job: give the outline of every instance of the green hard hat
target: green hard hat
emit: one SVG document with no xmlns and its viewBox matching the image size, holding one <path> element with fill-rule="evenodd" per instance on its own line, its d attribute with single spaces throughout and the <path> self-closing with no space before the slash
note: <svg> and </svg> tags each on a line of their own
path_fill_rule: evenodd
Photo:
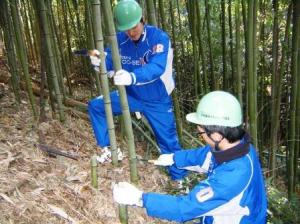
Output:
<svg viewBox="0 0 300 224">
<path fill-rule="evenodd" d="M 120 31 L 125 31 L 130 29 L 137 25 L 140 21 L 142 17 L 142 10 L 139 4 L 134 0 L 120 0 L 114 8 L 114 15 L 116 22 L 117 29 Z"/>
<path fill-rule="evenodd" d="M 242 125 L 242 112 L 240 104 L 238 100 L 231 94 L 227 92 L 221 91 L 214 91 L 205 95 L 200 101 L 197 108 L 197 111 L 193 113 L 187 114 L 186 119 L 190 122 L 195 123 L 201 125 L 214 125 L 228 127 L 236 127 Z"/>
</svg>

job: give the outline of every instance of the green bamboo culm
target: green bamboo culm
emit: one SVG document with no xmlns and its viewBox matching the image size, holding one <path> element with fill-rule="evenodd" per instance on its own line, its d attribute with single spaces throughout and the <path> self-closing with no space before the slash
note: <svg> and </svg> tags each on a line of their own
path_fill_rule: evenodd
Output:
<svg viewBox="0 0 300 224">
<path fill-rule="evenodd" d="M 71 81 L 69 77 L 70 73 L 69 66 L 67 66 L 65 56 L 64 58 L 62 43 L 63 42 L 60 35 L 59 36 L 58 28 L 55 22 L 55 15 L 53 12 L 52 1 L 48 1 L 48 10 L 51 12 L 49 18 L 51 22 L 52 31 L 53 35 L 53 44 L 56 46 L 55 49 L 57 57 L 58 71 L 60 73 L 59 77 L 59 81 L 61 86 L 61 89 L 64 99 L 67 97 L 67 92 L 63 79 L 66 78 L 69 92 L 69 95 L 72 95 Z"/>
<path fill-rule="evenodd" d="M 47 48 L 47 52 L 50 64 L 50 71 L 52 74 L 52 81 L 55 93 L 56 101 L 58 106 L 58 110 L 60 118 L 60 121 L 63 122 L 65 121 L 64 107 L 63 106 L 62 99 L 62 95 L 60 91 L 56 72 L 53 52 L 52 49 L 53 49 L 52 42 L 50 36 L 51 36 L 49 32 L 50 32 L 49 23 L 47 15 L 47 9 L 44 0 L 37 0 L 35 1 L 37 8 L 37 10 L 39 15 L 39 19 L 42 25 L 43 29 L 43 33 L 45 40 Z"/>
<path fill-rule="evenodd" d="M 200 1 L 198 1 L 196 2 L 197 12 L 198 23 L 197 26 L 197 34 L 198 38 L 199 52 L 201 60 L 202 68 L 202 77 L 198 80 L 199 84 L 197 85 L 201 86 L 201 81 L 202 83 L 203 81 L 201 94 L 204 94 L 209 92 L 209 85 L 207 72 L 206 68 L 207 62 L 206 62 L 204 46 L 203 42 L 202 31 L 201 9 Z"/>
<path fill-rule="evenodd" d="M 176 121 L 177 134 L 181 144 L 185 143 L 184 142 L 183 135 L 183 124 L 181 116 L 180 106 L 179 103 L 178 95 L 177 93 L 179 88 L 178 87 L 173 90 L 172 94 L 172 98 L 174 103 L 174 110 Z M 175 75 L 176 85 L 178 86 L 180 82 L 180 77 L 181 75 L 179 67 L 179 62 L 178 49 L 174 48 L 174 58 L 176 70 L 178 72 L 173 71 L 174 77 Z M 174 17 L 173 12 L 173 6 L 172 1 L 170 1 L 169 5 L 170 17 L 172 26 L 172 38 L 174 45 L 175 46 L 176 46 L 176 42 L 175 25 Z M 162 19 L 162 23 L 163 27 L 167 27 L 166 20 L 164 19 L 166 18 Z"/>
<path fill-rule="evenodd" d="M 298 46 L 297 67 L 297 71 L 296 75 L 298 73 L 296 87 L 297 85 L 296 106 L 297 106 L 296 111 L 296 122 L 295 126 L 296 127 L 295 139 L 300 139 L 300 86 L 300 59 L 300 2 L 298 1 L 296 6 L 295 4 L 295 10 L 297 10 L 297 14 L 294 16 L 297 16 L 297 20 L 298 22 L 296 23 L 298 27 Z M 299 183 L 299 159 L 300 147 L 300 143 L 299 141 L 295 141 L 296 145 L 295 144 L 294 167 L 294 176 L 295 178 L 293 187 L 294 187 L 295 191 L 297 188 L 296 188 Z"/>
<path fill-rule="evenodd" d="M 157 22 L 155 14 L 155 5 L 153 0 L 147 0 L 146 2 L 147 12 L 149 23 L 150 24 L 154 26 L 157 26 Z"/>
<path fill-rule="evenodd" d="M 93 155 L 91 158 L 91 185 L 95 188 L 97 189 L 98 188 L 98 184 L 97 169 L 97 155 Z"/>
<path fill-rule="evenodd" d="M 38 44 L 37 45 L 37 52 L 39 52 L 41 60 L 41 86 L 40 107 L 40 120 L 42 119 L 45 114 L 43 110 L 45 109 L 45 100 L 42 96 L 44 93 L 45 83 L 44 83 L 46 80 L 49 93 L 49 103 L 51 107 L 52 113 L 52 118 L 56 119 L 55 97 L 53 89 L 53 85 L 50 69 L 50 65 L 49 61 L 50 59 L 47 55 L 47 48 L 45 44 L 45 35 L 43 35 L 43 24 L 39 21 L 41 21 L 40 15 L 37 4 L 36 4 L 35 0 L 31 0 L 31 3 L 34 10 L 35 26 L 35 30 L 37 38 L 36 39 Z"/>
<path fill-rule="evenodd" d="M 279 5 L 278 1 L 273 1 L 274 14 L 273 37 L 272 55 L 273 59 L 272 68 L 272 101 L 271 118 L 272 122 L 271 123 L 271 127 L 270 144 L 271 148 L 269 151 L 269 170 L 271 170 L 271 177 L 276 178 L 276 154 L 278 150 L 278 146 L 280 145 L 279 141 L 280 119 L 280 114 L 281 92 L 282 82 L 283 78 L 279 70 L 279 26 L 278 11 Z M 284 59 L 285 55 L 284 51 L 285 49 L 283 46 L 282 51 L 282 58 Z M 287 25 L 290 26 L 289 18 L 287 20 Z"/>
<path fill-rule="evenodd" d="M 17 52 L 23 71 L 24 74 L 27 91 L 30 103 L 31 103 L 32 111 L 35 120 L 36 119 L 38 118 L 36 105 L 35 100 L 35 96 L 34 98 L 30 77 L 28 65 L 28 61 L 25 42 L 22 35 L 23 33 L 21 27 L 21 22 L 18 13 L 17 4 L 17 0 L 11 0 L 10 3 L 11 14 L 14 28 L 15 29 L 16 41 Z"/>
<path fill-rule="evenodd" d="M 122 224 L 127 224 L 128 222 L 128 213 L 127 206 L 123 205 L 120 205 L 119 208 L 119 219 Z"/>
<path fill-rule="evenodd" d="M 235 18 L 236 30 L 235 37 L 236 35 L 235 52 L 235 57 L 236 71 L 234 74 L 234 80 L 236 80 L 234 83 L 234 92 L 238 99 L 241 105 L 243 105 L 242 96 L 242 67 L 241 56 L 242 58 L 241 47 L 240 28 L 241 23 L 240 18 L 240 0 L 237 0 L 235 7 Z"/>
<path fill-rule="evenodd" d="M 219 89 L 219 85 L 217 77 L 214 71 L 214 63 L 212 50 L 211 29 L 210 8 L 210 4 L 208 0 L 205 0 L 205 12 L 207 33 L 207 37 L 209 56 L 210 74 L 212 81 L 212 89 L 215 90 Z"/>
<path fill-rule="evenodd" d="M 234 92 L 233 91 L 234 88 L 231 83 L 233 82 L 234 75 L 235 69 L 234 62 L 234 58 L 233 41 L 233 29 L 232 12 L 232 1 L 230 0 L 228 0 L 228 9 L 227 7 L 228 12 L 228 16 L 229 36 L 230 55 L 231 73 L 227 76 L 229 77 L 228 84 L 228 91 Z"/>
<path fill-rule="evenodd" d="M 8 7 L 7 2 L 8 1 L 4 0 L 0 2 L 0 10 L 4 13 L 1 13 L 0 18 L 0 25 L 3 27 L 4 31 L 4 38 L 5 46 L 7 53 L 9 68 L 11 75 L 11 82 L 13 91 L 15 96 L 15 101 L 18 109 L 21 101 L 20 94 L 20 78 L 18 74 L 17 65 L 17 61 L 15 55 L 14 49 L 15 49 L 13 26 L 10 18 L 8 12 Z"/>
<path fill-rule="evenodd" d="M 113 165 L 118 165 L 117 146 L 115 131 L 115 128 L 113 120 L 113 115 L 112 111 L 109 86 L 105 61 L 104 46 L 103 34 L 102 30 L 101 21 L 101 13 L 100 0 L 93 0 L 92 3 L 93 25 L 95 45 L 101 54 L 100 56 L 101 60 L 100 67 L 100 78 L 102 91 L 103 93 L 105 109 L 106 116 L 108 127 L 109 136 L 111 149 L 112 153 L 112 161 Z"/>
<path fill-rule="evenodd" d="M 130 114 L 125 87 L 123 86 L 118 86 L 118 89 L 120 97 L 122 112 L 125 129 L 127 140 L 129 154 L 130 168 L 130 176 L 131 182 L 136 183 L 138 182 L 138 174 L 136 165 L 137 163 L 135 148 L 134 139 Z M 102 0 L 103 6 L 104 16 L 107 28 L 108 36 L 109 41 L 111 45 L 113 61 L 115 71 L 122 69 L 119 52 L 115 29 L 113 20 L 114 21 L 112 13 L 110 0 Z"/>
<path fill-rule="evenodd" d="M 167 29 L 167 24 L 165 12 L 164 8 L 164 4 L 163 0 L 159 0 L 158 2 L 159 6 L 159 13 L 161 28 L 166 31 Z M 171 3 L 173 1 L 170 1 L 170 5 Z"/>
<path fill-rule="evenodd" d="M 226 35 L 225 18 L 225 0 L 221 0 L 221 16 L 220 14 L 221 22 L 221 39 L 222 57 L 222 62 L 223 88 L 224 90 L 228 90 L 228 85 L 229 85 L 227 69 L 227 63 L 226 58 L 227 60 L 226 39 Z"/>
<path fill-rule="evenodd" d="M 255 53 L 254 49 L 255 39 L 254 28 L 255 24 L 254 19 L 254 12 L 255 8 L 254 1 L 252 0 L 248 0 L 248 22 L 247 26 L 248 30 L 247 29 L 248 40 L 247 47 L 248 53 L 247 57 L 248 56 L 247 60 L 248 64 L 247 70 L 248 76 L 248 95 L 249 105 L 248 112 L 250 128 L 251 137 L 253 138 L 253 143 L 257 148 L 257 108 L 256 104 L 257 102 L 257 94 L 255 86 L 256 80 L 255 63 Z"/>
<path fill-rule="evenodd" d="M 123 120 L 125 128 L 125 132 L 127 139 L 129 156 L 130 168 L 130 176 L 131 182 L 136 183 L 138 182 L 138 176 L 136 164 L 137 162 L 134 141 L 134 137 L 133 133 L 131 120 L 129 108 L 127 99 L 126 90 L 124 86 L 118 86 L 118 90 L 119 92 L 122 111 Z M 115 29 L 113 21 L 114 21 L 112 13 L 110 0 L 102 0 L 103 11 L 104 11 L 109 41 L 111 45 L 112 50 L 112 54 L 114 67 L 116 71 L 122 69 L 121 64 L 116 35 Z M 128 220 L 127 205 L 119 205 L 119 219 L 122 224 L 128 224 Z"/>
<path fill-rule="evenodd" d="M 290 118 L 288 130 L 288 139 L 290 140 L 288 143 L 289 154 L 288 155 L 288 198 L 291 199 L 292 195 L 295 191 L 295 178 L 296 180 L 295 173 L 295 163 L 298 158 L 295 158 L 296 152 L 295 152 L 297 147 L 295 139 L 297 139 L 296 132 L 297 134 L 296 119 L 297 99 L 297 95 L 299 80 L 298 75 L 299 77 L 298 70 L 299 72 L 298 66 L 300 66 L 299 60 L 300 54 L 299 50 L 300 46 L 300 2 L 297 0 L 293 0 L 293 14 L 292 47 L 291 70 L 292 79 L 291 82 L 291 90 L 290 109 L 289 114 Z"/>
<path fill-rule="evenodd" d="M 194 69 L 193 73 L 194 87 L 194 95 L 197 97 L 200 93 L 200 87 L 198 81 L 200 79 L 198 76 L 199 72 L 199 68 L 198 64 L 199 60 L 199 53 L 198 49 L 197 32 L 196 33 L 197 26 L 197 20 L 196 7 L 196 2 L 191 0 L 187 1 L 187 6 L 188 12 L 190 16 L 188 17 L 190 25 L 190 31 L 192 38 L 192 49 L 193 65 Z"/>
<path fill-rule="evenodd" d="M 178 85 L 180 85 L 181 81 L 180 82 L 181 73 L 178 53 L 178 49 L 174 48 L 174 58 L 176 70 L 178 72 L 173 71 L 175 78 L 177 88 L 174 89 L 172 93 L 172 97 L 174 104 L 174 111 L 176 120 L 176 124 L 177 132 L 180 143 L 184 145 L 183 132 L 183 125 L 180 108 L 178 96 Z M 171 32 L 172 30 L 172 40 L 174 44 L 175 47 L 176 45 L 177 39 L 175 29 L 175 20 L 173 10 L 173 3 L 171 0 L 169 3 L 169 8 L 170 16 L 172 27 Z M 167 27 L 166 21 L 165 17 L 163 20 L 162 18 L 162 23 L 163 27 Z M 161 6 L 164 3 L 160 2 Z M 163 12 L 160 13 L 163 14 Z"/>
<path fill-rule="evenodd" d="M 64 26 L 63 27 L 65 31 L 65 37 L 67 45 L 67 54 L 66 58 L 67 62 L 67 65 L 71 67 L 73 66 L 73 57 L 71 47 L 71 42 L 70 33 L 71 33 L 69 28 L 68 19 L 68 13 L 63 13 L 63 22 Z M 61 8 L 62 12 L 67 12 L 67 2 L 68 1 L 64 0 L 62 1 L 61 2 Z"/>
<path fill-rule="evenodd" d="M 49 24 L 49 32 L 51 39 L 51 43 L 53 47 L 53 55 L 55 66 L 57 78 L 60 90 L 64 100 L 66 97 L 66 92 L 63 79 L 62 66 L 60 62 L 61 60 L 62 62 L 62 57 L 60 54 L 58 47 L 59 44 L 58 35 L 56 31 L 56 25 L 53 17 L 52 8 L 51 3 L 52 5 L 52 1 L 46 0 L 45 1 L 45 6 L 47 9 L 48 20 Z"/>
<path fill-rule="evenodd" d="M 84 1 L 85 9 L 85 26 L 87 37 L 87 43 L 88 49 L 94 49 L 96 48 L 95 44 L 94 35 L 95 35 L 97 31 L 96 28 L 93 27 L 93 20 L 97 18 L 93 16 L 92 1 Z M 97 72 L 93 69 L 92 68 L 90 74 L 88 74 L 88 76 L 90 80 L 91 86 L 95 82 L 96 87 L 96 91 L 97 95 L 101 95 L 102 94 L 100 81 L 100 77 Z M 93 96 L 93 88 L 91 88 L 91 96 Z M 94 77 L 94 79 L 91 78 Z"/>
</svg>

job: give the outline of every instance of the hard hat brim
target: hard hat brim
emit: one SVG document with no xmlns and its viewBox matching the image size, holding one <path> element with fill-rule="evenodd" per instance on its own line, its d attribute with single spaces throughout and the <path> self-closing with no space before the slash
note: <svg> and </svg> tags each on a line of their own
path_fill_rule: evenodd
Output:
<svg viewBox="0 0 300 224">
<path fill-rule="evenodd" d="M 199 120 L 196 112 L 192 113 L 190 113 L 186 115 L 186 120 L 192 123 L 199 124 L 200 124 L 200 121 Z"/>
<path fill-rule="evenodd" d="M 117 24 L 116 27 L 117 25 L 117 30 L 123 32 L 124 32 L 133 28 L 138 24 L 139 24 L 142 17 L 141 18 L 129 24 L 123 25 L 124 26 L 120 25 Z"/>
</svg>

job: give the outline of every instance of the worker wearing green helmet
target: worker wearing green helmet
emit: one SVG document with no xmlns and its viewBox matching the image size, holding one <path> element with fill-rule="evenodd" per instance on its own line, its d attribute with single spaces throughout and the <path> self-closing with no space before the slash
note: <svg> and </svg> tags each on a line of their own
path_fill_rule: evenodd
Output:
<svg viewBox="0 0 300 224">
<path fill-rule="evenodd" d="M 172 66 L 173 60 L 173 51 L 170 39 L 167 33 L 158 28 L 144 23 L 140 5 L 135 0 L 120 0 L 114 8 L 114 15 L 116 24 L 116 28 L 120 31 L 117 34 L 118 45 L 121 59 L 122 69 L 118 71 L 114 71 L 111 48 L 107 48 L 105 61 L 108 72 L 108 76 L 112 76 L 115 85 L 125 85 L 130 112 L 140 112 L 148 121 L 154 133 L 161 154 L 171 154 L 181 149 L 177 135 L 175 117 L 173 111 L 172 92 L 175 87 L 175 83 Z M 98 145 L 103 151 L 102 155 L 105 155 L 105 149 L 110 146 L 108 131 L 106 121 L 103 97 L 97 97 L 89 102 L 88 110 Z M 121 113 L 119 94 L 116 90 L 110 93 L 113 115 L 120 115 Z M 173 166 L 167 168 L 170 175 L 173 180 L 180 180 L 186 174 L 185 170 L 179 169 Z M 99 68 L 99 60 L 95 60 L 93 64 L 95 68 Z"/>
<path fill-rule="evenodd" d="M 200 100 L 196 112 L 191 113 L 186 116 L 187 120 L 195 124 L 206 145 L 195 149 L 177 151 L 173 154 L 168 154 L 160 155 L 154 163 L 155 165 L 164 166 L 174 165 L 179 168 L 200 173 L 205 173 L 207 178 L 199 182 L 188 194 L 175 196 L 171 195 L 155 193 L 147 193 L 140 190 L 130 183 L 125 182 L 121 182 L 115 185 L 113 191 L 114 200 L 121 204 L 140 206 L 145 208 L 149 216 L 180 222 L 180 223 L 194 219 L 199 219 L 201 224 L 223 223 L 238 224 L 244 224 L 253 223 L 262 224 L 266 223 L 267 205 L 266 195 L 263 177 L 261 168 L 255 148 L 250 142 L 248 137 L 243 128 L 242 110 L 238 100 L 234 96 L 227 92 L 221 91 L 214 91 L 207 94 Z"/>
</svg>

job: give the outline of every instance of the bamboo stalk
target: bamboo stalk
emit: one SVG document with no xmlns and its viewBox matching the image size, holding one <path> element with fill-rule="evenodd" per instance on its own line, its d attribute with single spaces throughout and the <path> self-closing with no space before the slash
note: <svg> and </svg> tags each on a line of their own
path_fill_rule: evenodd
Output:
<svg viewBox="0 0 300 224">
<path fill-rule="evenodd" d="M 97 155 L 93 155 L 91 158 L 91 185 L 95 188 L 97 189 L 98 188 L 98 184 L 97 169 Z"/>
<path fill-rule="evenodd" d="M 8 6 L 6 0 L 2 0 L 0 5 L 1 11 L 3 10 L 3 13 L 1 13 L 0 19 L 1 25 L 6 31 L 4 33 L 4 37 L 5 47 L 7 52 L 7 56 L 9 65 L 9 69 L 11 74 L 11 82 L 13 91 L 15 96 L 15 101 L 18 108 L 21 101 L 20 94 L 20 78 L 18 74 L 17 67 L 17 61 L 15 55 L 14 49 L 15 49 L 13 28 L 11 19 L 8 14 Z"/>
<path fill-rule="evenodd" d="M 112 161 L 113 165 L 118 165 L 117 146 L 115 131 L 115 128 L 113 120 L 113 114 L 111 104 L 109 85 L 108 81 L 106 64 L 105 63 L 104 43 L 101 22 L 101 12 L 100 1 L 98 0 L 93 0 L 92 4 L 93 8 L 92 12 L 94 20 L 93 21 L 94 38 L 96 46 L 96 47 L 99 51 L 101 53 L 100 58 L 103 63 L 100 63 L 100 77 L 102 88 L 104 100 L 106 118 L 108 127 L 109 136 L 112 155 Z"/>
<path fill-rule="evenodd" d="M 155 5 L 153 1 L 154 0 L 147 0 L 146 2 L 147 12 L 147 16 L 149 21 L 149 25 L 150 24 L 154 26 L 157 26 L 157 23 L 155 13 Z"/>
<path fill-rule="evenodd" d="M 255 49 L 254 45 L 256 44 L 255 39 L 256 34 L 254 33 L 255 21 L 254 22 L 255 14 L 255 5 L 253 0 L 248 0 L 248 21 L 247 25 L 248 29 L 247 32 L 248 38 L 247 36 L 248 42 L 247 46 L 248 54 L 248 59 L 247 57 L 248 65 L 247 69 L 248 79 L 248 101 L 249 99 L 248 106 L 249 104 L 248 112 L 251 136 L 253 140 L 253 144 L 257 147 L 257 105 L 256 107 L 257 99 L 257 90 L 255 86 L 256 82 L 255 59 Z"/>
<path fill-rule="evenodd" d="M 122 224 L 127 224 L 128 222 L 128 213 L 127 206 L 123 205 L 120 205 L 119 208 L 119 219 L 121 223 Z"/>
<path fill-rule="evenodd" d="M 119 92 L 123 118 L 127 140 L 129 154 L 130 170 L 130 176 L 131 182 L 136 183 L 138 182 L 138 174 L 136 165 L 137 161 L 135 149 L 134 138 L 129 108 L 127 99 L 126 90 L 124 86 L 118 86 L 118 90 Z M 108 29 L 107 29 L 109 36 L 108 38 L 111 45 L 112 50 L 112 54 L 114 67 L 116 71 L 122 69 L 119 52 L 115 29 L 113 21 L 114 21 L 112 13 L 110 0 L 102 0 L 105 17 L 106 23 Z M 123 205 L 119 205 L 119 218 L 122 224 L 128 224 L 127 206 Z"/>
<path fill-rule="evenodd" d="M 290 109 L 289 114 L 290 112 L 290 117 L 288 137 L 291 141 L 288 142 L 288 150 L 289 148 L 288 157 L 288 196 L 290 200 L 292 197 L 292 193 L 295 192 L 295 167 L 295 163 L 294 161 L 296 152 L 296 144 L 295 140 L 296 134 L 296 121 L 297 97 L 297 93 L 299 86 L 298 86 L 300 81 L 298 71 L 299 71 L 298 66 L 300 66 L 299 59 L 300 55 L 299 54 L 300 43 L 299 39 L 300 33 L 300 2 L 297 0 L 293 0 L 293 27 L 292 44 L 291 73 L 292 77 L 291 90 Z M 298 73 L 298 78 L 297 76 Z"/>
<path fill-rule="evenodd" d="M 127 99 L 126 90 L 124 86 L 118 86 L 118 89 L 120 97 L 123 118 L 128 147 L 129 152 L 130 170 L 130 176 L 131 182 L 136 183 L 138 182 L 138 174 L 136 164 L 137 162 L 135 148 L 133 131 L 132 130 L 132 126 L 129 108 Z M 122 69 L 119 52 L 115 29 L 113 21 L 114 21 L 111 8 L 110 0 L 103 0 L 102 3 L 103 3 L 104 17 L 105 18 L 109 36 L 108 37 L 112 50 L 113 61 L 114 67 L 116 71 Z"/>
<path fill-rule="evenodd" d="M 175 25 L 175 21 L 173 13 L 173 5 L 171 0 L 169 4 L 170 15 L 172 27 L 172 40 L 174 44 L 174 59 L 177 71 L 173 70 L 174 76 L 176 81 L 176 85 L 179 85 L 180 81 L 180 77 L 181 75 L 179 67 L 179 63 L 178 50 L 176 46 L 176 42 Z M 183 126 L 182 121 L 180 108 L 177 91 L 178 88 L 175 88 L 172 93 L 172 97 L 174 104 L 174 110 L 176 121 L 177 132 L 180 143 L 183 143 L 183 137 L 182 132 Z M 166 27 L 166 21 L 162 21 L 163 26 Z"/>
<path fill-rule="evenodd" d="M 94 27 L 92 22 L 95 22 L 93 21 L 98 19 L 96 17 L 93 13 L 92 15 L 93 12 L 91 8 L 92 1 L 84 1 L 85 9 L 85 21 L 86 19 L 85 26 L 87 38 L 87 43 L 88 49 L 96 49 L 94 37 L 95 36 L 97 32 L 98 26 Z M 101 95 L 102 93 L 101 89 L 100 78 L 97 72 L 93 69 L 92 70 L 90 73 L 91 73 L 95 80 L 95 82 L 97 94 Z M 88 76 L 90 79 L 92 86 L 94 82 L 94 80 L 90 77 L 92 76 L 88 74 Z M 92 90 L 94 89 L 92 87 L 91 89 L 91 95 L 93 94 Z"/>
<path fill-rule="evenodd" d="M 236 96 L 238 96 L 239 101 L 241 105 L 243 105 L 242 96 L 242 66 L 241 59 L 242 55 L 241 52 L 240 27 L 241 23 L 240 18 L 240 8 L 239 10 L 240 4 L 240 0 L 237 0 L 235 7 L 235 13 L 236 39 L 235 50 L 236 48 L 235 57 L 236 71 L 234 77 L 235 82 L 234 91 Z"/>
<path fill-rule="evenodd" d="M 13 24 L 14 26 L 16 38 L 16 43 L 18 55 L 19 59 L 21 63 L 25 79 L 29 100 L 31 104 L 33 115 L 36 120 L 38 118 L 36 105 L 35 100 L 32 89 L 32 85 L 31 83 L 28 65 L 28 61 L 27 54 L 25 47 L 25 43 L 22 34 L 23 34 L 21 26 L 21 22 L 19 16 L 17 6 L 17 2 L 18 1 L 14 0 L 10 2 L 10 6 Z"/>
<path fill-rule="evenodd" d="M 219 88 L 219 84 L 216 76 L 214 70 L 214 63 L 212 51 L 211 31 L 210 25 L 211 27 L 210 12 L 210 4 L 208 0 L 205 0 L 205 13 L 206 21 L 207 35 L 208 41 L 209 57 L 210 69 L 210 73 L 213 85 L 212 84 L 212 89 L 216 90 Z"/>
</svg>

